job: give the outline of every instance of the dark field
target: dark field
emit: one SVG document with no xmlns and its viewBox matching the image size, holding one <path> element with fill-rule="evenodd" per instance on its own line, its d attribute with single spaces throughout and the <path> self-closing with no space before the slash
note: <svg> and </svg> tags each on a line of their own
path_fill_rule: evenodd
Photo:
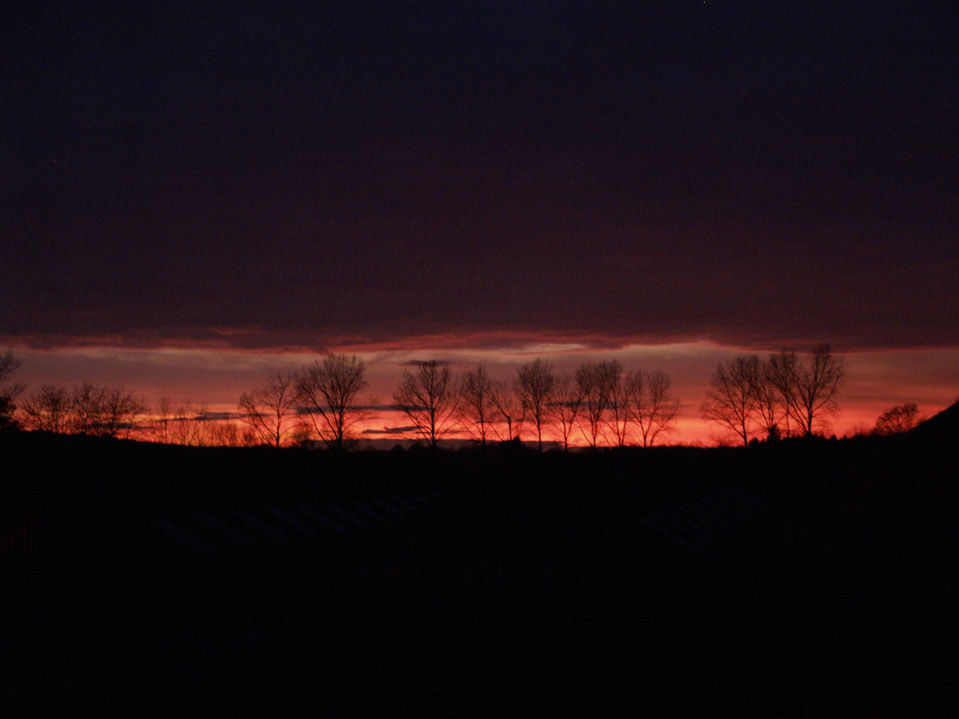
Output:
<svg viewBox="0 0 959 719">
<path fill-rule="evenodd" d="M 954 635 L 947 629 L 957 604 L 957 423 L 955 406 L 903 437 L 790 441 L 733 449 L 663 448 L 563 455 L 504 445 L 488 451 L 334 453 L 295 450 L 199 449 L 21 433 L 0 434 L 5 650 L 14 667 L 6 679 L 11 706 L 110 704 L 168 713 L 185 708 L 252 708 L 265 712 L 297 706 L 388 713 L 410 708 L 458 715 L 545 709 L 595 713 L 626 704 L 663 711 L 698 710 L 709 715 L 825 716 L 943 708 L 950 703 L 957 668 Z"/>
</svg>

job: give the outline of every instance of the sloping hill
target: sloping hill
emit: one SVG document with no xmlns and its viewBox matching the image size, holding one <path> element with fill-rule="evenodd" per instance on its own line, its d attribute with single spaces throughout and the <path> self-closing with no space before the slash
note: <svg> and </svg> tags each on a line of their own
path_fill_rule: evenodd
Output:
<svg viewBox="0 0 959 719">
<path fill-rule="evenodd" d="M 888 438 L 860 460 L 827 477 L 817 501 L 818 511 L 804 524 L 803 564 L 812 653 L 824 658 L 823 674 L 862 688 L 881 687 L 883 692 L 906 691 L 928 696 L 947 691 L 959 667 L 953 647 L 957 637 L 952 627 L 959 596 L 959 405 L 954 405 L 905 435 Z"/>
<path fill-rule="evenodd" d="M 712 710 L 723 701 L 730 713 L 814 713 L 837 688 L 888 701 L 875 687 L 947 687 L 956 666 L 934 657 L 953 640 L 945 628 L 955 602 L 955 428 L 959 411 L 954 407 L 904 437 L 853 442 L 793 442 L 737 449 L 670 448 L 570 455 L 503 447 L 490 452 L 286 453 L 252 450 L 205 450 L 27 435 L 1 438 L 10 473 L 4 487 L 5 536 L 37 537 L 5 558 L 10 600 L 5 613 L 15 631 L 8 638 L 26 687 L 39 681 L 59 691 L 133 685 L 146 696 L 185 692 L 193 703 L 215 689 L 217 706 L 240 706 L 251 687 L 276 701 L 306 691 L 318 702 L 342 701 L 346 706 L 430 705 L 455 711 L 574 704 L 591 710 L 621 701 L 691 701 Z M 784 536 L 782 515 L 795 520 L 794 537 Z"/>
</svg>

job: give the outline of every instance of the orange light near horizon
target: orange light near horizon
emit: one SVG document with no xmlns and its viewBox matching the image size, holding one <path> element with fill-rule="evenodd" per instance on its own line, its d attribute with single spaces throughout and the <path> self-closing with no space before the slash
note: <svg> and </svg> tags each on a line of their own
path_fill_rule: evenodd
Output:
<svg viewBox="0 0 959 719">
<path fill-rule="evenodd" d="M 163 395 L 213 413 L 237 412 L 240 394 L 254 388 L 275 370 L 292 371 L 322 356 L 297 352 L 288 354 L 219 350 L 161 350 L 123 349 L 121 358 L 116 347 L 73 351 L 17 351 L 24 362 L 15 379 L 27 385 L 27 394 L 46 383 L 71 385 L 82 380 L 121 384 L 141 395 L 152 408 Z M 931 416 L 952 404 L 959 395 L 959 349 L 935 350 L 892 350 L 846 354 L 847 380 L 838 397 L 841 413 L 832 420 L 832 432 L 839 437 L 861 429 L 871 429 L 880 413 L 898 403 L 917 402 L 921 416 Z M 714 445 L 723 435 L 719 428 L 701 419 L 699 409 L 716 364 L 745 352 L 740 348 L 698 342 L 666 345 L 633 345 L 617 349 L 595 349 L 582 345 L 543 344 L 532 348 L 552 360 L 557 371 L 570 373 L 582 362 L 617 358 L 626 369 L 664 370 L 673 377 L 673 390 L 682 403 L 675 431 L 662 440 L 670 443 Z M 358 352 L 368 365 L 369 388 L 359 399 L 365 404 L 384 405 L 392 403 L 392 394 L 407 362 L 437 357 L 450 362 L 455 371 L 483 362 L 494 379 L 511 382 L 517 367 L 532 357 L 530 346 L 488 349 L 457 346 L 409 349 L 385 352 Z M 357 427 L 360 438 L 386 438 L 392 435 L 361 433 L 409 424 L 400 412 L 380 411 Z M 528 429 L 523 438 L 533 438 Z M 453 436 L 465 438 L 465 432 Z"/>
</svg>

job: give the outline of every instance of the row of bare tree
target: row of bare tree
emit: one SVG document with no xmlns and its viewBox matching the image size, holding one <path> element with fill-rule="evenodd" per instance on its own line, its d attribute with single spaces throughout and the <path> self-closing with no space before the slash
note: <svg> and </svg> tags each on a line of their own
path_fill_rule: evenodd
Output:
<svg viewBox="0 0 959 719">
<path fill-rule="evenodd" d="M 557 374 L 549 360 L 537 358 L 520 366 L 511 381 L 494 381 L 482 364 L 455 377 L 447 365 L 437 361 L 419 362 L 404 372 L 389 406 L 377 408 L 372 402 L 361 403 L 358 396 L 367 386 L 365 362 L 355 356 L 331 355 L 298 371 L 273 374 L 263 385 L 240 397 L 238 414 L 217 415 L 188 402 L 176 403 L 164 397 L 152 411 L 132 393 L 119 386 L 80 383 L 73 386 L 44 385 L 17 406 L 13 402 L 24 386 L 5 382 L 21 363 L 9 350 L 0 354 L 0 428 L 20 423 L 32 429 L 118 437 L 140 436 L 160 442 L 199 446 L 269 444 L 277 447 L 319 439 L 332 449 L 344 449 L 353 441 L 358 423 L 370 419 L 377 409 L 400 410 L 410 422 L 407 427 L 382 430 L 388 436 L 412 434 L 431 448 L 454 433 L 464 433 L 481 443 L 534 437 L 540 449 L 550 436 L 565 449 L 581 440 L 589 446 L 651 445 L 672 429 L 679 405 L 666 373 L 624 369 L 618 361 L 584 362 L 571 374 Z M 762 359 L 757 355 L 741 355 L 716 367 L 701 415 L 735 435 L 745 445 L 752 439 L 810 435 L 825 431 L 837 410 L 836 397 L 846 375 L 843 361 L 824 343 L 805 355 L 785 350 Z M 897 405 L 880 416 L 873 433 L 892 434 L 908 430 L 919 421 L 916 404 Z"/>
<path fill-rule="evenodd" d="M 143 424 L 143 435 L 156 442 L 192 446 L 252 446 L 260 443 L 259 439 L 249 428 L 238 426 L 230 413 L 224 414 L 211 412 L 203 405 L 194 405 L 191 401 L 177 402 L 166 396 L 160 398 L 151 415 Z"/>
<path fill-rule="evenodd" d="M 565 450 L 580 435 L 590 447 L 627 445 L 636 442 L 648 447 L 662 434 L 669 431 L 678 410 L 678 400 L 671 394 L 669 376 L 662 372 L 648 373 L 638 370 L 625 371 L 619 361 L 585 362 L 572 375 L 556 374 L 550 361 L 537 358 L 519 367 L 512 384 L 494 381 L 481 364 L 455 380 L 448 368 L 434 361 L 420 363 L 416 372 L 406 371 L 394 396 L 396 407 L 405 413 L 416 433 L 429 445 L 435 447 L 440 438 L 453 431 L 464 431 L 484 445 L 492 439 L 501 440 L 521 437 L 524 425 L 530 427 L 541 450 L 545 433 L 552 427 Z"/>
<path fill-rule="evenodd" d="M 260 442 L 279 447 L 294 441 L 300 442 L 315 436 L 332 449 L 344 450 L 352 438 L 354 426 L 370 414 L 370 407 L 358 404 L 358 396 L 367 386 L 365 362 L 355 356 L 331 355 L 297 372 L 286 373 L 276 372 L 262 386 L 241 395 L 239 403 L 241 418 Z"/>
<path fill-rule="evenodd" d="M 365 386 L 365 366 L 358 358 L 331 357 L 297 373 L 275 374 L 262 387 L 241 396 L 239 417 L 246 426 L 237 426 L 236 415 L 211 413 L 204 407 L 163 397 L 152 410 L 143 400 L 119 385 L 102 385 L 83 382 L 70 387 L 46 384 L 27 397 L 17 409 L 17 416 L 26 428 L 57 433 L 72 433 L 123 438 L 138 437 L 160 442 L 193 446 L 223 445 L 234 446 L 268 443 L 279 446 L 309 439 L 311 432 L 332 446 L 343 448 L 356 421 L 364 415 L 363 409 L 355 405 L 356 394 Z M 11 352 L 0 355 L 4 378 L 20 365 Z M 13 422 L 12 398 L 23 389 L 18 386 L 9 392 L 10 418 Z"/>
<path fill-rule="evenodd" d="M 444 438 L 461 431 L 485 445 L 490 441 L 521 438 L 524 427 L 530 428 L 541 450 L 550 427 L 567 450 L 578 432 L 592 448 L 602 445 L 624 446 L 635 442 L 648 446 L 671 428 L 679 403 L 671 394 L 669 376 L 662 372 L 625 371 L 617 360 L 582 364 L 572 376 L 555 374 L 551 361 L 536 358 L 520 367 L 512 383 L 493 380 L 482 365 L 455 377 L 448 366 L 435 360 L 416 363 L 415 371 L 405 370 L 393 397 L 392 409 L 403 412 L 410 425 L 392 433 L 410 432 L 433 449 Z M 242 418 L 261 440 L 280 447 L 296 435 L 312 434 L 334 449 L 344 449 L 357 423 L 370 417 L 372 407 L 358 403 L 358 395 L 366 386 L 364 362 L 356 357 L 332 355 L 296 373 L 273 375 L 264 385 L 240 397 Z"/>
<path fill-rule="evenodd" d="M 8 383 L 8 379 L 21 366 L 22 362 L 10 349 L 0 354 L 0 430 L 16 426 L 15 414 L 16 410 L 15 400 L 24 388 L 20 383 Z"/>
<path fill-rule="evenodd" d="M 706 400 L 701 407 L 702 416 L 735 434 L 746 445 L 752 437 L 773 438 L 796 435 L 807 436 L 827 430 L 830 418 L 839 410 L 835 399 L 845 377 L 844 361 L 833 354 L 828 344 L 821 344 L 808 354 L 800 356 L 796 352 L 784 350 L 763 360 L 757 355 L 742 355 L 719 365 L 712 377 Z"/>
<path fill-rule="evenodd" d="M 25 400 L 20 408 L 26 424 L 33 429 L 54 432 L 86 434 L 96 436 L 129 437 L 142 429 L 142 418 L 146 410 L 144 402 L 120 386 L 108 386 L 83 382 L 70 388 L 60 385 L 44 385 Z"/>
<path fill-rule="evenodd" d="M 148 439 L 159 442 L 192 446 L 234 446 L 256 444 L 255 438 L 228 419 L 219 417 L 189 402 L 175 403 L 165 396 L 152 411 L 143 400 L 120 385 L 104 385 L 82 382 L 71 387 L 46 384 L 27 397 L 18 410 L 19 419 L 29 429 L 58 433 L 70 433 L 104 437 Z"/>
</svg>

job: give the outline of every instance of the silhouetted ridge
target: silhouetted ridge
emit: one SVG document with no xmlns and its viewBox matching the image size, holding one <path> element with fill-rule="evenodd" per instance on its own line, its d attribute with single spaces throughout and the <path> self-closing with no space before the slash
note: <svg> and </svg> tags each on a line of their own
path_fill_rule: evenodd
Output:
<svg viewBox="0 0 959 719">
<path fill-rule="evenodd" d="M 924 441 L 950 443 L 954 445 L 959 443 L 959 400 L 957 402 L 928 419 L 924 421 L 907 433 L 911 437 L 920 438 Z"/>
<path fill-rule="evenodd" d="M 756 697 L 825 695 L 837 688 L 918 685 L 950 687 L 957 662 L 935 662 L 932 654 L 953 640 L 946 631 L 957 597 L 955 525 L 958 409 L 955 405 L 907 435 L 846 440 L 805 439 L 737 448 L 659 448 L 590 453 L 536 452 L 508 445 L 494 451 L 337 453 L 296 450 L 193 448 L 31 433 L 0 436 L 8 481 L 2 482 L 3 561 L 10 574 L 12 625 L 27 630 L 11 644 L 24 676 L 56 686 L 116 681 L 200 692 L 211 686 L 271 686 L 282 696 L 291 690 L 381 692 L 383 701 L 440 696 L 475 705 L 476 696 L 531 697 L 537 703 L 573 690 L 589 704 L 614 696 Z"/>
</svg>

